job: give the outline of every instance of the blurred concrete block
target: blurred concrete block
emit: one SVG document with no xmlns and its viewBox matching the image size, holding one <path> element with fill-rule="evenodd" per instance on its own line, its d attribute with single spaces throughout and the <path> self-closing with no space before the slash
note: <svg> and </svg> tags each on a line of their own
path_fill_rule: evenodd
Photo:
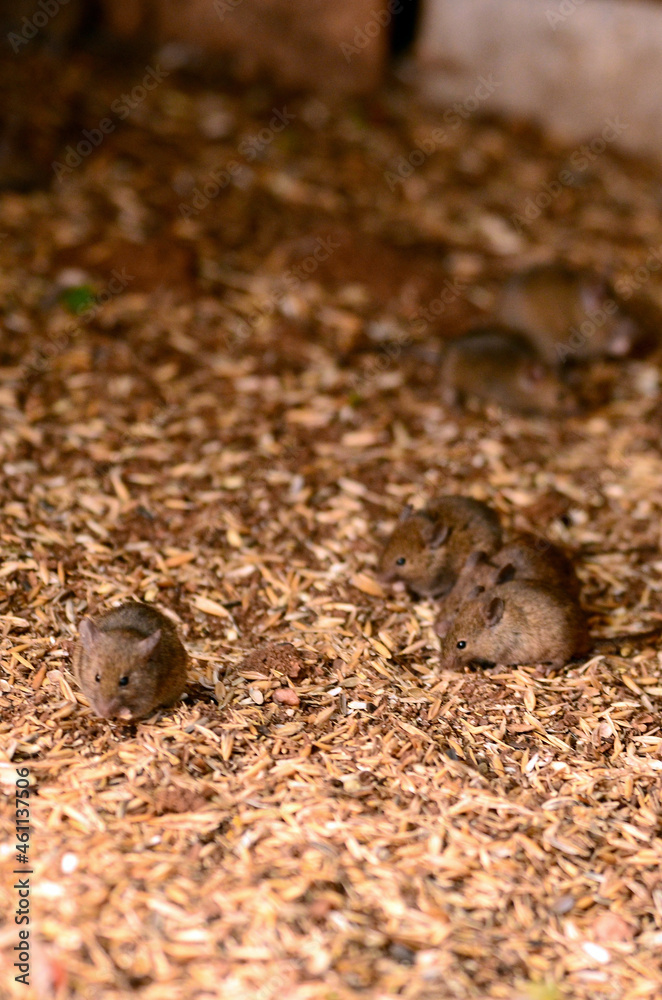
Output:
<svg viewBox="0 0 662 1000">
<path fill-rule="evenodd" d="M 662 4 L 645 0 L 425 0 L 416 53 L 420 86 L 425 97 L 443 105 L 459 103 L 472 112 L 482 109 L 536 120 L 565 142 L 575 142 L 599 135 L 627 150 L 662 157 L 662 130 L 660 126 L 660 95 L 662 91 Z"/>
<path fill-rule="evenodd" d="M 394 10 L 408 0 L 103 0 L 109 25 L 120 36 L 131 37 L 148 34 L 163 42 L 176 41 L 191 44 L 211 53 L 231 55 L 235 69 L 247 76 L 266 71 L 281 85 L 347 93 L 364 92 L 374 88 L 382 77 L 389 49 L 389 33 Z"/>
</svg>

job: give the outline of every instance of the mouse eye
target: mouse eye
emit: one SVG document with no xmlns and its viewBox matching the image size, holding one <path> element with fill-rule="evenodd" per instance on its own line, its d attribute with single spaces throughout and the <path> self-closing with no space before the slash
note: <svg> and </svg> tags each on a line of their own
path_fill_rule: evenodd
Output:
<svg viewBox="0 0 662 1000">
<path fill-rule="evenodd" d="M 405 564 L 406 562 L 406 558 L 404 557 L 399 557 L 395 562 L 397 566 L 401 566 Z"/>
<path fill-rule="evenodd" d="M 462 640 L 457 642 L 457 648 L 461 650 L 465 649 L 467 644 L 466 641 Z"/>
<path fill-rule="evenodd" d="M 100 683 L 101 677 L 99 673 L 98 672 L 95 676 L 95 681 L 98 683 Z"/>
<path fill-rule="evenodd" d="M 119 679 L 119 686 L 124 687 L 128 685 L 129 681 L 129 677 L 128 676 L 124 676 Z"/>
</svg>

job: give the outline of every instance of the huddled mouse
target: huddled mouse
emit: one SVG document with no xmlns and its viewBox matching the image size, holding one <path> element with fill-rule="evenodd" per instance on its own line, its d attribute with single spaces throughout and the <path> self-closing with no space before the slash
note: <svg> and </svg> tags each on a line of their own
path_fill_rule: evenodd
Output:
<svg viewBox="0 0 662 1000">
<path fill-rule="evenodd" d="M 94 713 L 101 718 L 129 721 L 144 718 L 160 706 L 170 705 L 178 699 L 186 685 L 188 656 L 172 621 L 155 607 L 131 600 L 96 617 L 82 619 L 79 626 L 79 638 L 74 651 L 73 664 L 74 674 Z"/>
<path fill-rule="evenodd" d="M 522 413 L 562 416 L 577 412 L 577 399 L 567 377 L 569 367 L 587 364 L 598 358 L 625 358 L 643 341 L 645 334 L 635 319 L 628 314 L 606 278 L 586 269 L 572 268 L 561 262 L 537 265 L 511 275 L 504 283 L 488 321 L 473 327 L 445 343 L 440 366 L 441 395 L 446 405 L 459 406 L 472 399 Z"/>
</svg>

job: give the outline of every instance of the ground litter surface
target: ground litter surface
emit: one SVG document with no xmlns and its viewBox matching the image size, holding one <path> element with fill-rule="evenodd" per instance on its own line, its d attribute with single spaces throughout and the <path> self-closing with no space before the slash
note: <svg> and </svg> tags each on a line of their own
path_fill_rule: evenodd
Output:
<svg viewBox="0 0 662 1000">
<path fill-rule="evenodd" d="M 546 678 L 531 668 L 441 673 L 431 605 L 382 588 L 374 575 L 379 547 L 405 502 L 423 503 L 437 492 L 464 493 L 494 504 L 507 527 L 541 532 L 573 550 L 596 635 L 648 628 L 662 620 L 660 355 L 592 367 L 577 374 L 581 411 L 563 423 L 484 410 L 454 413 L 441 404 L 434 354 L 441 341 L 488 312 L 502 277 L 525 264 L 557 258 L 611 270 L 650 308 L 662 303 L 662 286 L 649 253 L 662 245 L 659 186 L 653 174 L 612 154 L 555 147 L 530 130 L 424 110 L 396 87 L 370 102 L 339 108 L 317 99 L 199 84 L 172 69 L 124 118 L 111 106 L 145 76 L 145 66 L 94 73 L 89 57 L 73 57 L 60 69 L 38 53 L 0 71 L 7 108 L 18 108 L 28 85 L 35 96 L 0 165 L 9 179 L 32 169 L 29 191 L 0 193 L 0 256 L 4 330 L 0 363 L 0 630 L 0 775 L 3 780 L 0 945 L 6 959 L 17 940 L 13 792 L 17 766 L 31 769 L 32 992 L 40 998 L 194 1000 L 344 1000 L 357 997 L 652 1000 L 662 995 L 661 662 L 655 647 L 587 660 Z M 69 672 L 78 619 L 130 596 L 154 602 L 175 617 L 192 656 L 192 684 L 185 702 L 132 726 L 92 718 Z M 114 128 L 84 156 L 74 148 L 108 116 Z M 6 965 L 0 995 L 13 999 L 29 995 Z M 548 187 L 567 168 L 572 182 Z"/>
</svg>

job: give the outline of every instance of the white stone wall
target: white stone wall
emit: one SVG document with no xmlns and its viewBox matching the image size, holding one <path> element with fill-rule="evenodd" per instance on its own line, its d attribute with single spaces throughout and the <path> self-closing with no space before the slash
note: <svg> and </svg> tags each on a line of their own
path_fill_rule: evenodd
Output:
<svg viewBox="0 0 662 1000">
<path fill-rule="evenodd" d="M 647 0 L 425 0 L 416 53 L 419 84 L 425 97 L 443 105 L 478 99 L 485 109 L 537 120 L 565 142 L 579 141 L 603 134 L 604 128 L 618 129 L 617 141 L 625 150 L 653 155 L 662 161 L 662 4 Z"/>
</svg>

